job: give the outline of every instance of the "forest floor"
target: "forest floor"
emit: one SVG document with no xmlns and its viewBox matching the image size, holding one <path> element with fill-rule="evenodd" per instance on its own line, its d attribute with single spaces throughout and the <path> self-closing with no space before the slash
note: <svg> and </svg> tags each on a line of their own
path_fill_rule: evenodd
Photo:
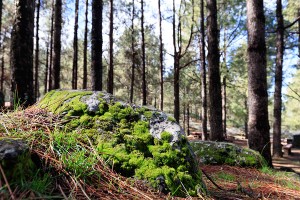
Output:
<svg viewBox="0 0 300 200">
<path fill-rule="evenodd" d="M 236 167 L 237 166 L 217 165 L 205 165 L 200 167 L 216 184 L 216 185 L 205 176 L 203 176 L 209 192 L 212 199 L 300 199 L 300 149 L 292 148 L 292 155 L 285 155 L 281 158 L 273 158 L 274 170 L 267 168 L 260 169 Z M 233 143 L 243 147 L 247 147 L 247 141 L 238 130 L 234 129 L 228 131 Z M 200 122 L 191 122 L 191 132 L 201 132 L 198 127 L 200 127 Z"/>
</svg>

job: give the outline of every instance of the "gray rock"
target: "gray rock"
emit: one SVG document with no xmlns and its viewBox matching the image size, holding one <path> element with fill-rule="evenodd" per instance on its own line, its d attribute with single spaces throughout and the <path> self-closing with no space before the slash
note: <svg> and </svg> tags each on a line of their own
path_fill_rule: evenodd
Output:
<svg viewBox="0 0 300 200">
<path fill-rule="evenodd" d="M 0 140 L 0 161 L 5 161 L 12 162 L 18 158 L 18 156 L 19 156 L 28 151 L 28 147 L 24 141 L 20 139 L 9 138 L 5 138 Z"/>
</svg>

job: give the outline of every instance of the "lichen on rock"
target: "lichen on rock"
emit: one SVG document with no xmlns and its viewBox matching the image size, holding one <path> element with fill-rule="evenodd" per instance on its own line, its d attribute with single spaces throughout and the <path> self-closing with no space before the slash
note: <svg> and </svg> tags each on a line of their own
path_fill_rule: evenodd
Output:
<svg viewBox="0 0 300 200">
<path fill-rule="evenodd" d="M 261 155 L 257 152 L 248 148 L 243 148 L 231 143 L 222 142 L 204 141 L 192 141 L 191 144 L 193 150 L 194 150 L 195 154 L 201 163 L 208 164 L 224 164 L 240 166 L 249 167 L 262 167 L 265 163 L 265 161 Z"/>
<path fill-rule="evenodd" d="M 37 106 L 55 114 L 60 115 L 65 125 L 64 130 L 79 134 L 75 137 L 84 142 L 91 142 L 98 154 L 118 172 L 125 176 L 134 177 L 148 181 L 153 186 L 159 188 L 163 179 L 167 187 L 164 191 L 170 191 L 174 195 L 184 196 L 189 195 L 195 196 L 198 190 L 203 184 L 201 177 L 201 173 L 198 169 L 194 154 L 187 140 L 181 127 L 177 124 L 173 118 L 154 108 L 149 107 L 132 105 L 116 98 L 112 95 L 105 92 L 70 90 L 55 90 L 46 94 L 44 98 L 37 104 Z"/>
</svg>

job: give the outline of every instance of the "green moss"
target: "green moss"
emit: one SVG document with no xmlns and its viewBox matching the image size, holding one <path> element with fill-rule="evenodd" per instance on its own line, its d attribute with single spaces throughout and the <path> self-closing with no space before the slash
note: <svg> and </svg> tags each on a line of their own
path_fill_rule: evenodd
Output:
<svg viewBox="0 0 300 200">
<path fill-rule="evenodd" d="M 161 133 L 161 140 L 164 142 L 171 142 L 172 138 L 172 134 L 171 134 L 168 132 L 165 131 Z"/>
<path fill-rule="evenodd" d="M 175 122 L 176 122 L 176 119 L 174 117 L 168 116 L 168 121 Z"/>
</svg>

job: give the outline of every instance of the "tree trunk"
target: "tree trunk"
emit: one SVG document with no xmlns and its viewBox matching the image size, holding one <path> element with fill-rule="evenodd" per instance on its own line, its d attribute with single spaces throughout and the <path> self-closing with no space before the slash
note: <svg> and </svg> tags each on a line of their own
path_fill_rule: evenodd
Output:
<svg viewBox="0 0 300 200">
<path fill-rule="evenodd" d="M 205 1 L 201 0 L 200 11 L 201 18 L 200 25 L 200 52 L 201 72 L 201 88 L 202 106 L 202 110 L 201 108 L 202 114 L 202 132 L 203 132 L 202 136 L 202 140 L 206 140 L 208 139 L 207 124 L 207 91 L 206 74 L 205 47 L 205 40 L 204 17 L 204 2 Z"/>
<path fill-rule="evenodd" d="M 274 104 L 274 113 L 273 134 L 273 155 L 278 157 L 282 157 L 281 135 L 281 120 L 282 98 L 281 100 L 282 92 L 282 69 L 283 65 L 284 43 L 284 24 L 282 12 L 282 4 L 281 0 L 277 0 L 276 3 L 276 15 L 277 21 L 276 42 L 276 52 L 277 50 L 276 59 L 275 80 Z"/>
<path fill-rule="evenodd" d="M 37 0 L 37 4 L 36 5 L 37 9 L 36 20 L 36 35 L 35 52 L 35 77 L 34 82 L 35 80 L 34 88 L 35 100 L 36 102 L 39 96 L 39 83 L 38 79 L 39 71 L 39 27 L 40 9 L 40 0 Z"/>
<path fill-rule="evenodd" d="M 268 103 L 267 82 L 266 59 L 265 27 L 265 21 L 263 1 L 259 0 L 247 0 L 247 17 L 248 39 L 248 51 L 247 49 L 248 57 L 248 101 L 249 111 L 248 124 L 249 138 L 248 142 L 250 148 L 257 151 L 261 153 L 266 160 L 269 166 L 272 166 L 272 161 L 270 147 L 270 142 L 268 114 Z"/>
<path fill-rule="evenodd" d="M 113 94 L 114 80 L 113 82 L 114 76 L 114 71 L 113 56 L 114 58 L 113 51 L 113 22 L 114 24 L 113 15 L 113 0 L 110 0 L 110 24 L 109 41 L 109 47 L 110 45 L 109 52 L 109 67 L 108 76 L 107 87 L 107 91 L 112 94 Z"/>
<path fill-rule="evenodd" d="M 142 43 L 142 96 L 143 96 L 142 100 L 142 104 L 145 105 L 147 104 L 147 93 L 146 76 L 146 66 L 145 49 L 145 39 L 144 22 L 144 0 L 141 0 L 141 25 Z"/>
<path fill-rule="evenodd" d="M 73 71 L 72 78 L 72 89 L 77 89 L 78 73 L 78 14 L 79 4 L 79 0 L 76 0 L 75 3 L 75 15 L 74 30 L 73 47 L 73 68 L 72 73 Z"/>
<path fill-rule="evenodd" d="M 4 46 L 3 44 L 2 52 L 2 56 L 1 60 L 2 58 L 1 69 L 1 78 L 0 87 L 0 91 L 4 92 L 3 91 L 4 79 Z M 2 35 L 1 29 L 2 27 L 2 9 L 3 5 L 2 0 L 0 0 L 0 35 Z M 1 50 L 1 46 L 3 41 L 3 39 L 1 43 L 0 41 L 0 48 Z"/>
<path fill-rule="evenodd" d="M 135 42 L 134 33 L 135 35 L 134 26 L 134 20 L 135 12 L 135 8 L 134 1 L 136 0 L 132 0 L 132 10 L 131 27 L 131 42 L 132 60 L 131 73 L 131 77 L 130 94 L 130 103 L 133 103 L 133 98 L 134 90 L 133 92 L 134 87 L 135 73 Z"/>
<path fill-rule="evenodd" d="M 244 124 L 245 130 L 245 139 L 248 139 L 248 123 L 247 125 L 248 121 L 248 112 L 249 114 L 248 109 L 247 98 L 246 96 L 244 104 L 246 112 Z"/>
<path fill-rule="evenodd" d="M 160 49 L 160 101 L 160 108 L 163 112 L 164 96 L 164 84 L 163 75 L 164 71 L 163 60 L 163 49 L 162 32 L 162 21 L 161 4 L 161 0 L 158 0 L 158 4 L 159 18 L 159 31 Z"/>
<path fill-rule="evenodd" d="M 52 11 L 51 22 L 50 39 L 50 53 L 49 57 L 50 56 L 49 60 L 50 62 L 49 67 L 48 78 L 49 76 L 48 82 L 49 80 L 48 85 L 48 91 L 52 90 L 53 88 L 52 89 L 53 81 L 52 75 L 53 63 L 53 44 L 54 28 L 54 0 L 52 0 Z"/>
<path fill-rule="evenodd" d="M 49 44 L 47 41 L 46 46 L 46 57 L 45 70 L 44 85 L 44 94 L 47 93 L 48 89 L 47 85 L 48 81 L 48 77 L 49 63 Z"/>
<path fill-rule="evenodd" d="M 92 3 L 92 55 L 92 64 L 91 68 L 92 82 L 92 89 L 95 90 L 101 91 L 102 89 L 102 73 L 103 69 L 102 62 L 102 46 L 103 42 L 102 35 L 102 19 L 103 5 L 103 1 L 93 0 Z"/>
<path fill-rule="evenodd" d="M 226 91 L 226 86 L 227 88 L 226 83 L 227 85 L 226 80 L 226 75 L 223 76 L 223 82 L 222 80 L 223 84 L 222 97 L 222 113 L 223 117 L 222 115 L 223 123 L 223 135 L 226 139 L 227 138 L 227 134 L 226 130 L 227 124 L 226 117 L 227 119 L 227 109 L 226 94 L 227 96 Z M 225 60 L 225 64 L 226 66 L 226 62 Z"/>
<path fill-rule="evenodd" d="M 35 2 L 31 0 L 18 0 L 14 2 L 16 6 L 15 19 L 11 36 L 11 58 L 12 80 L 11 90 L 14 102 L 14 106 L 22 105 L 27 106 L 32 105 L 34 102 L 33 72 L 33 47 L 34 25 L 34 16 Z"/>
<path fill-rule="evenodd" d="M 52 78 L 53 80 L 51 89 L 56 89 L 60 88 L 60 71 L 61 67 L 60 63 L 61 59 L 61 39 L 62 19 L 62 0 L 56 0 L 55 6 L 54 19 L 54 41 L 53 39 L 54 44 L 53 51 L 54 49 L 53 61 Z"/>
<path fill-rule="evenodd" d="M 86 0 L 86 4 L 85 17 L 85 25 L 84 38 L 83 49 L 84 47 L 83 53 L 83 57 L 84 55 L 83 60 L 83 89 L 87 89 L 87 44 L 88 28 L 88 2 L 90 1 Z"/>
<path fill-rule="evenodd" d="M 180 102 L 179 98 L 180 94 L 180 83 L 179 85 L 180 77 L 179 63 L 180 61 L 178 52 L 175 52 L 174 59 L 174 92 L 174 116 L 175 120 L 179 123 L 180 117 Z"/>
<path fill-rule="evenodd" d="M 209 119 L 210 123 L 210 140 L 216 141 L 220 141 L 224 140 L 222 128 L 222 108 L 221 85 L 220 77 L 219 60 L 220 57 L 219 52 L 219 32 L 217 22 L 217 9 L 216 0 L 207 0 L 207 27 L 208 49 L 208 53 L 207 57 L 208 61 L 209 91 L 209 101 L 210 115 Z"/>
</svg>

